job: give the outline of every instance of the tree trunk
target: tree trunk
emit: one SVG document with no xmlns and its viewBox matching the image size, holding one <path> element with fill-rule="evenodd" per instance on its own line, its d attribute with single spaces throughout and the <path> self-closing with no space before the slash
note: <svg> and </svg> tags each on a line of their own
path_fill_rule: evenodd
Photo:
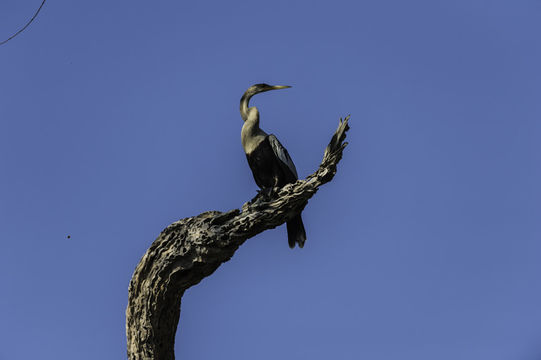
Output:
<svg viewBox="0 0 541 360">
<path fill-rule="evenodd" d="M 301 211 L 320 186 L 332 180 L 336 172 L 336 167 L 342 156 L 343 150 L 347 144 L 343 142 L 348 128 L 348 117 L 341 119 L 338 128 L 326 149 L 323 160 L 318 169 L 304 180 L 289 184 L 269 195 L 260 194 L 244 205 L 241 210 L 235 209 L 228 212 L 209 211 L 196 216 L 180 220 L 168 226 L 151 245 L 137 266 L 129 285 L 129 300 L 126 313 L 127 351 L 129 360 L 173 360 L 175 335 L 179 319 L 181 299 L 186 289 L 197 284 L 204 278 L 210 275 L 223 263 L 229 260 L 238 248 L 248 239 L 265 230 L 274 228 L 289 220 Z"/>
</svg>

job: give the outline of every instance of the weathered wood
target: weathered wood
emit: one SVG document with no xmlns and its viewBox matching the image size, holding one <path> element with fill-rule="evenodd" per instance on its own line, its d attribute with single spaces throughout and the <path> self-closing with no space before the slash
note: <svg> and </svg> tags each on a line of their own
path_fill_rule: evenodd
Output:
<svg viewBox="0 0 541 360">
<path fill-rule="evenodd" d="M 168 226 L 151 245 L 135 269 L 129 288 L 129 300 L 126 312 L 127 351 L 130 360 L 174 360 L 174 341 L 180 314 L 181 297 L 188 288 L 199 283 L 202 279 L 210 275 L 223 263 L 229 260 L 238 248 L 248 239 L 263 231 L 283 224 L 301 211 L 320 186 L 332 180 L 336 172 L 336 168 L 346 144 L 345 139 L 349 116 L 340 121 L 338 128 L 326 149 L 323 160 L 318 169 L 304 180 L 289 184 L 269 195 L 261 193 L 249 202 L 243 205 L 241 210 L 235 209 L 228 212 L 209 211 L 196 216 L 180 220 Z"/>
</svg>

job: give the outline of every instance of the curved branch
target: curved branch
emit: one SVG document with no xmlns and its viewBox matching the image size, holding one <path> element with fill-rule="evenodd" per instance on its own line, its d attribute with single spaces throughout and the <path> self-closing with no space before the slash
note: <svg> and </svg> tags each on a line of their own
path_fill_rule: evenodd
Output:
<svg viewBox="0 0 541 360">
<path fill-rule="evenodd" d="M 210 275 L 223 263 L 229 260 L 238 248 L 248 239 L 265 230 L 279 226 L 296 215 L 306 206 L 308 201 L 317 191 L 320 186 L 332 180 L 336 172 L 336 167 L 347 144 L 345 140 L 349 116 L 342 120 L 325 151 L 322 162 L 317 170 L 305 179 L 285 186 L 269 197 L 261 193 L 241 208 L 227 212 L 209 211 L 196 216 L 177 221 L 163 230 L 144 255 L 135 270 L 129 286 L 129 299 L 126 315 L 127 349 L 129 360 L 170 360 L 174 359 L 174 341 L 180 314 L 181 297 L 188 288 L 199 283 L 202 279 Z"/>
</svg>

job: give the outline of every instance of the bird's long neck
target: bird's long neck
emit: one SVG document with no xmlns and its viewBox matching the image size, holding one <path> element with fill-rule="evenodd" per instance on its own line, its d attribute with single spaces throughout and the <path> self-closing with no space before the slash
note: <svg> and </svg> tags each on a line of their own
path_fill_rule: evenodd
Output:
<svg viewBox="0 0 541 360">
<path fill-rule="evenodd" d="M 241 138 L 242 144 L 246 154 L 250 154 L 265 138 L 267 135 L 264 131 L 260 129 L 259 124 L 259 113 L 256 107 L 249 107 L 243 115 L 245 115 L 245 121 L 241 131 Z"/>
<path fill-rule="evenodd" d="M 245 93 L 242 97 L 240 101 L 240 111 L 242 119 L 245 121 L 248 119 L 248 114 L 249 102 L 253 94 Z"/>
</svg>

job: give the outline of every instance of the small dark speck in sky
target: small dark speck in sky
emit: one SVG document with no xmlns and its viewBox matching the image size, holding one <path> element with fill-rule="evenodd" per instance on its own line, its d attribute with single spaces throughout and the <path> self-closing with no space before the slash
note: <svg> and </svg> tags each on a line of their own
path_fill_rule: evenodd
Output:
<svg viewBox="0 0 541 360">
<path fill-rule="evenodd" d="M 67 235 L 67 239 L 70 239 L 72 237 L 69 235 Z"/>
</svg>

